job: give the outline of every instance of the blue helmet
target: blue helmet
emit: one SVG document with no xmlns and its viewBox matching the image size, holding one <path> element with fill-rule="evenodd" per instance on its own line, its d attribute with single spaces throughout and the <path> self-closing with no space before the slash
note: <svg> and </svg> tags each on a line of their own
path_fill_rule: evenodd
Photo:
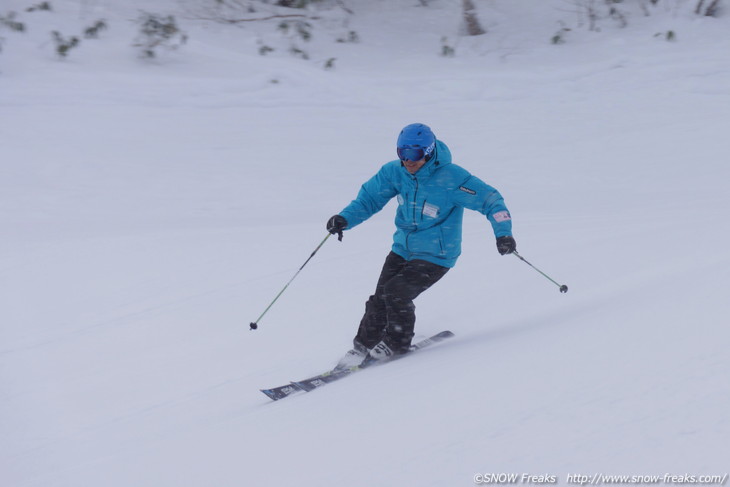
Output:
<svg viewBox="0 0 730 487">
<path fill-rule="evenodd" d="M 398 155 L 401 160 L 410 160 L 415 161 L 423 159 L 430 160 L 435 153 L 435 149 L 436 137 L 427 125 L 419 123 L 414 123 L 403 128 L 399 135 L 397 142 L 397 151 Z"/>
</svg>

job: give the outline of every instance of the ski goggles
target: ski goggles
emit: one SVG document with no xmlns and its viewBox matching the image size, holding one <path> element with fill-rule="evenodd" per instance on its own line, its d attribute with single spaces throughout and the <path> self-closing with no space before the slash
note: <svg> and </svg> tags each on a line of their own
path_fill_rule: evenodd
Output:
<svg viewBox="0 0 730 487">
<path fill-rule="evenodd" d="M 435 144 L 431 144 L 430 146 L 425 148 L 417 147 L 397 147 L 397 154 L 401 161 L 409 160 L 410 161 L 419 161 L 430 156 L 433 152 L 435 148 Z"/>
</svg>

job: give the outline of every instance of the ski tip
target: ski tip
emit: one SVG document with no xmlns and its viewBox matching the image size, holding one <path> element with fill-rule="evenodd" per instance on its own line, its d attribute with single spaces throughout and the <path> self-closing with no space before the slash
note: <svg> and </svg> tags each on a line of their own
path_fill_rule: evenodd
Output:
<svg viewBox="0 0 730 487">
<path fill-rule="evenodd" d="M 278 398 L 272 389 L 260 389 L 260 391 L 266 395 L 268 397 L 273 400 L 277 400 Z"/>
<path fill-rule="evenodd" d="M 291 384 L 289 385 L 275 388 L 271 389 L 261 389 L 259 390 L 272 400 L 276 401 L 282 399 L 302 390 L 302 389 L 295 384 Z"/>
<path fill-rule="evenodd" d="M 437 334 L 436 336 L 439 337 L 445 338 L 454 336 L 454 333 L 449 330 L 445 330 Z"/>
</svg>

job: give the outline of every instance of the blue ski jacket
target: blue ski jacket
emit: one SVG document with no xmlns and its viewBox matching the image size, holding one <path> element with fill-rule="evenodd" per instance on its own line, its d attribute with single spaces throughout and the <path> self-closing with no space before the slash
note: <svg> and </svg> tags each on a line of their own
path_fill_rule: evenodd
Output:
<svg viewBox="0 0 730 487">
<path fill-rule="evenodd" d="M 463 210 L 467 208 L 484 214 L 492 225 L 495 237 L 512 235 L 511 216 L 500 193 L 495 189 L 452 162 L 450 150 L 442 141 L 437 141 L 435 156 L 412 176 L 398 159 L 385 164 L 373 177 L 363 184 L 356 199 L 339 213 L 348 221 L 347 231 L 363 222 L 382 209 L 393 197 L 397 197 L 398 207 L 395 218 L 396 229 L 392 251 L 407 260 L 421 259 L 446 267 L 453 267 L 461 253 Z"/>
</svg>

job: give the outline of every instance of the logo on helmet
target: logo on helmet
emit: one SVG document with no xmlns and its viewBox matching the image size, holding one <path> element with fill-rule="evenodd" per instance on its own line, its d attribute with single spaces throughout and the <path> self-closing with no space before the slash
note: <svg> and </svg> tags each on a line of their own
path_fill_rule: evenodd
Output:
<svg viewBox="0 0 730 487">
<path fill-rule="evenodd" d="M 432 144 L 424 149 L 424 152 L 427 157 L 431 155 L 435 148 L 435 140 Z"/>
</svg>

